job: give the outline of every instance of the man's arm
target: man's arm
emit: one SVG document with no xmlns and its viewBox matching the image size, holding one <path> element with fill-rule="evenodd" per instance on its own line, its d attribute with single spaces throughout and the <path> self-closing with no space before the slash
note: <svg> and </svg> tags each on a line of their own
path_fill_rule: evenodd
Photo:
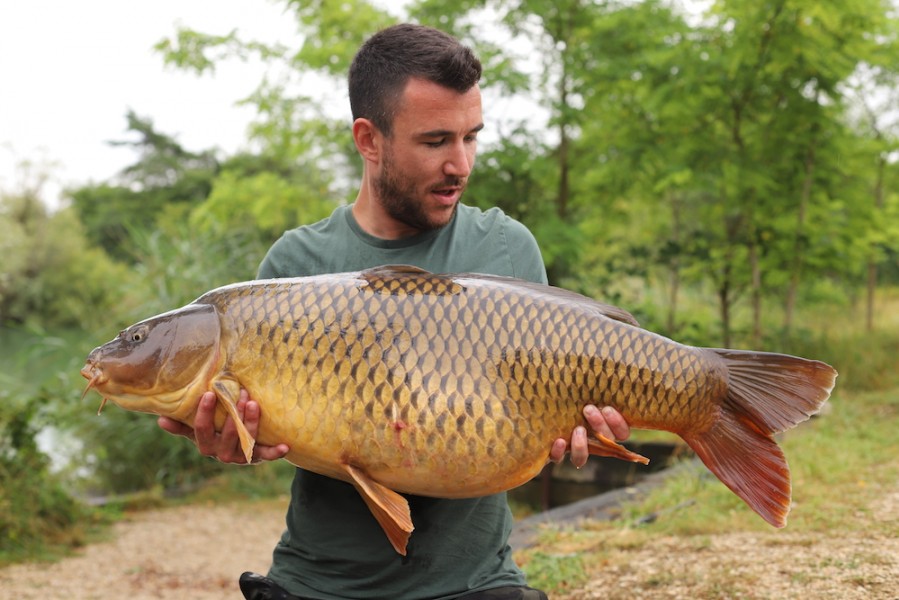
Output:
<svg viewBox="0 0 899 600">
<path fill-rule="evenodd" d="M 218 460 L 223 463 L 246 464 L 246 459 L 241 448 L 235 424 L 231 418 L 227 417 L 221 432 L 216 432 L 214 422 L 216 407 L 216 399 L 214 393 L 206 391 L 200 399 L 193 428 L 187 425 L 166 417 L 159 417 L 158 426 L 169 433 L 187 438 L 196 444 L 200 453 Z M 246 390 L 241 390 L 237 411 L 251 436 L 256 438 L 260 417 L 260 408 L 257 402 L 250 400 Z M 254 463 L 282 458 L 290 448 L 285 444 L 270 446 L 255 444 L 253 455 Z"/>
</svg>

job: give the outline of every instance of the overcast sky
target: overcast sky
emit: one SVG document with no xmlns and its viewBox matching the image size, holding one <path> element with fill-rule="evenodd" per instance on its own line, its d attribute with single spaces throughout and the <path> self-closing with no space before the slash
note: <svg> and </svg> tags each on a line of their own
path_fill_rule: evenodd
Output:
<svg viewBox="0 0 899 600">
<path fill-rule="evenodd" d="M 52 184 L 44 192 L 52 204 L 61 186 L 102 181 L 134 161 L 133 151 L 108 146 L 107 141 L 127 139 L 125 113 L 129 108 L 153 120 L 157 130 L 173 136 L 190 151 L 217 147 L 232 153 L 245 139 L 245 128 L 253 114 L 250 109 L 235 107 L 235 102 L 250 93 L 262 78 L 261 65 L 236 62 L 202 77 L 163 66 L 162 57 L 151 48 L 157 41 L 172 34 L 179 23 L 205 33 L 225 34 L 236 27 L 243 36 L 270 41 L 296 39 L 296 28 L 291 17 L 267 0 L 159 0 L 141 3 L 118 0 L 1 0 L 0 5 L 0 189 L 15 190 L 22 182 L 17 166 L 23 159 L 37 163 L 55 163 Z"/>
</svg>

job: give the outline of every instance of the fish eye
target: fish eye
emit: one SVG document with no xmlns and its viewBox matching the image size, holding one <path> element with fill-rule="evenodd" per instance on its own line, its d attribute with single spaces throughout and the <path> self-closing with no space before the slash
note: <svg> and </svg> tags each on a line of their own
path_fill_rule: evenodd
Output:
<svg viewBox="0 0 899 600">
<path fill-rule="evenodd" d="M 146 337 L 147 331 L 147 327 L 139 327 L 134 329 L 127 332 L 126 339 L 130 342 L 140 342 Z"/>
</svg>

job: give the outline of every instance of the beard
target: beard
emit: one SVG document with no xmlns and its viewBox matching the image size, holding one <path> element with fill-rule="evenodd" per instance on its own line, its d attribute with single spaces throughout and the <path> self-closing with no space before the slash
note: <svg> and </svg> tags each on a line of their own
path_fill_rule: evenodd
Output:
<svg viewBox="0 0 899 600">
<path fill-rule="evenodd" d="M 390 217 L 421 232 L 429 231 L 441 228 L 450 222 L 458 207 L 458 201 L 453 208 L 448 219 L 437 221 L 430 216 L 424 206 L 425 202 L 418 194 L 415 181 L 401 173 L 397 173 L 392 158 L 392 154 L 388 153 L 384 156 L 381 175 L 375 182 L 378 197 L 384 209 Z M 458 177 L 447 177 L 441 182 L 430 189 L 460 186 L 464 188 L 466 182 Z"/>
</svg>

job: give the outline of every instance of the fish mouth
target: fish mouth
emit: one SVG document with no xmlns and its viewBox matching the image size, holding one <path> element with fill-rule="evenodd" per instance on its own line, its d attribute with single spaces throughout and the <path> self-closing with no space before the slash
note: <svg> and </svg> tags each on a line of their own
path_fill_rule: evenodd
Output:
<svg viewBox="0 0 899 600">
<path fill-rule="evenodd" d="M 89 380 L 87 385 L 81 396 L 82 402 L 91 389 L 95 389 L 102 395 L 98 387 L 106 383 L 108 379 L 100 368 L 91 362 L 87 362 L 80 372 L 83 377 Z M 98 416 L 101 413 L 107 402 L 107 398 L 103 396 L 100 406 L 97 412 Z"/>
</svg>

